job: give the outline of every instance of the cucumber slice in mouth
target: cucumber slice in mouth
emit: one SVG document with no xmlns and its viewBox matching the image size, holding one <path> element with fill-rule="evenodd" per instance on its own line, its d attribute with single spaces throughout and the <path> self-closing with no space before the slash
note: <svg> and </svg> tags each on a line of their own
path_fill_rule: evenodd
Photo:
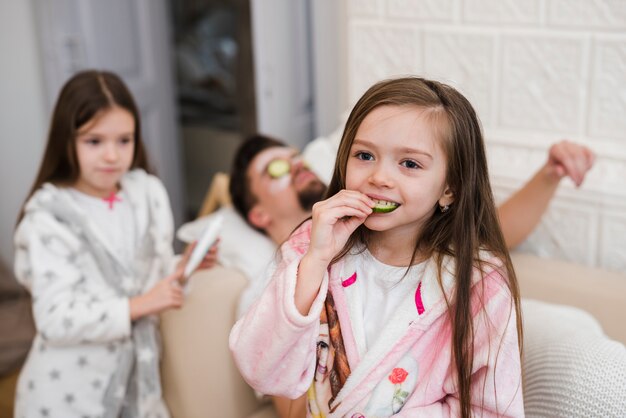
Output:
<svg viewBox="0 0 626 418">
<path fill-rule="evenodd" d="M 401 205 L 398 204 L 393 202 L 383 201 L 376 201 L 376 204 L 373 209 L 373 213 L 388 213 L 393 211 Z"/>
</svg>

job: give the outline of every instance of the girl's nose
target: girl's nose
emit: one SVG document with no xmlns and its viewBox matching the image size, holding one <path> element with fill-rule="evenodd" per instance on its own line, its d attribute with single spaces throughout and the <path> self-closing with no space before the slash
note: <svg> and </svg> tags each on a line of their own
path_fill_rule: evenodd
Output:
<svg viewBox="0 0 626 418">
<path fill-rule="evenodd" d="M 119 153 L 117 149 L 116 144 L 108 144 L 105 149 L 105 154 L 104 156 L 107 161 L 115 161 L 118 159 Z"/>
<path fill-rule="evenodd" d="M 393 180 L 390 175 L 388 170 L 386 169 L 384 165 L 380 164 L 373 170 L 370 176 L 369 180 L 371 184 L 377 187 L 384 187 L 388 188 L 393 187 Z"/>
</svg>

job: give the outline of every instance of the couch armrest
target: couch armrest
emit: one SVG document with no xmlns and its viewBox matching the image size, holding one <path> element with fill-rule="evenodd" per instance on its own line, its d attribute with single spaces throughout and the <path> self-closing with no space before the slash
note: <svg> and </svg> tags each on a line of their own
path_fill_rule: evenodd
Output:
<svg viewBox="0 0 626 418">
<path fill-rule="evenodd" d="M 574 306 L 589 312 L 599 321 L 605 333 L 611 338 L 626 344 L 626 327 L 623 322 L 626 317 L 626 275 L 597 268 L 590 267 L 570 262 L 540 258 L 534 255 L 521 253 L 511 253 L 514 266 L 519 283 L 522 297 L 536 299 L 558 304 L 562 304 Z"/>
<path fill-rule="evenodd" d="M 235 311 L 240 293 L 247 284 L 247 279 L 237 270 L 217 266 L 211 269 L 196 272 L 192 276 L 191 288 L 183 307 L 179 310 L 169 311 L 161 315 L 161 330 L 163 345 L 163 359 L 161 368 L 164 397 L 174 418 L 217 417 L 246 417 L 258 411 L 260 405 L 251 389 L 241 377 L 232 359 L 228 344 L 228 337 L 235 318 Z"/>
</svg>

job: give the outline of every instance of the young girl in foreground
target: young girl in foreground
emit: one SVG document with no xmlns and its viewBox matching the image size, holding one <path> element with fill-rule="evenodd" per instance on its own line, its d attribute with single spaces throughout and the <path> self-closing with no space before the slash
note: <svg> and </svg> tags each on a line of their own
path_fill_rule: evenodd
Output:
<svg viewBox="0 0 626 418">
<path fill-rule="evenodd" d="M 148 173 L 148 163 L 141 139 L 138 110 L 130 93 L 119 77 L 109 72 L 87 71 L 76 75 L 65 84 L 56 103 L 44 157 L 34 185 L 24 206 L 15 235 L 16 254 L 15 269 L 18 280 L 31 291 L 37 334 L 18 382 L 15 417 L 168 417 L 168 412 L 161 397 L 157 313 L 183 305 L 181 285 L 184 260 L 176 266 L 172 248 L 173 222 L 168 198 L 161 181 Z M 204 258 L 201 268 L 214 264 L 215 249 Z"/>
<path fill-rule="evenodd" d="M 307 392 L 307 417 L 350 417 L 523 416 L 520 356 L 521 329 L 518 286 L 499 226 L 490 186 L 481 128 L 473 107 L 461 94 L 447 85 L 417 78 L 404 78 L 380 82 L 369 89 L 354 107 L 344 131 L 327 199 L 314 205 L 312 219 L 299 227 L 281 247 L 280 261 L 274 277 L 259 300 L 233 328 L 229 342 L 238 366 L 246 380 L 261 393 L 297 398 Z"/>
</svg>

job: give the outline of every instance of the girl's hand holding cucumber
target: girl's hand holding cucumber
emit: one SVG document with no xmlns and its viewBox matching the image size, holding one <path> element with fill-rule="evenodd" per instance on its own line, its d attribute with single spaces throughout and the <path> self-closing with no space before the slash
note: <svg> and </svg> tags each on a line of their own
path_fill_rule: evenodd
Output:
<svg viewBox="0 0 626 418">
<path fill-rule="evenodd" d="M 308 253 L 311 259 L 316 260 L 327 266 L 335 255 L 343 248 L 353 231 L 366 220 L 368 216 L 372 213 L 375 202 L 364 194 L 357 191 L 345 189 L 328 199 L 317 203 L 312 208 L 312 222 L 311 241 Z"/>
</svg>

